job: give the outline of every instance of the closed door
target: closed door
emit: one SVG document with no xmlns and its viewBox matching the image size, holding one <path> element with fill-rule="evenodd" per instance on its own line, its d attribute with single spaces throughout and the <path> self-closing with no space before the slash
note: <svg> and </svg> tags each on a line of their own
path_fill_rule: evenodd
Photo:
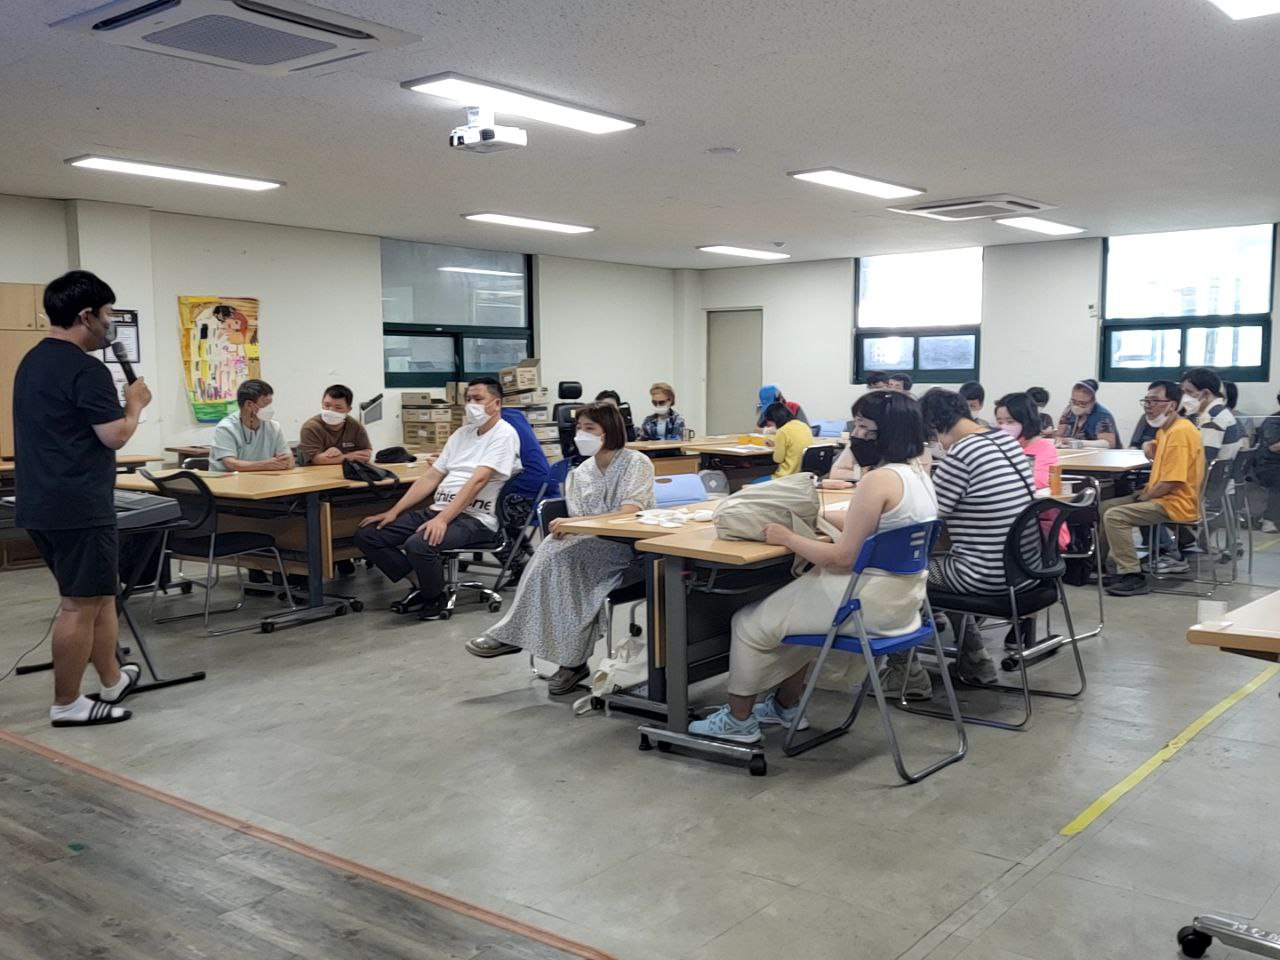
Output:
<svg viewBox="0 0 1280 960">
<path fill-rule="evenodd" d="M 762 310 L 738 310 L 734 311 L 709 311 L 707 317 L 708 342 L 707 357 L 707 430 L 711 435 L 744 432 L 755 420 L 755 409 L 762 376 Z"/>
</svg>

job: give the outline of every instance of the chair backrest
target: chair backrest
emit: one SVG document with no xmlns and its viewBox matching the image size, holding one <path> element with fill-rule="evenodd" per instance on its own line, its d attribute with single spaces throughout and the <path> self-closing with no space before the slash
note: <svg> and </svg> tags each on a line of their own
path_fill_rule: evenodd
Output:
<svg viewBox="0 0 1280 960">
<path fill-rule="evenodd" d="M 576 402 L 569 403 L 559 403 L 554 406 L 553 410 L 562 456 L 569 461 L 579 456 L 574 439 L 576 428 L 575 414 L 584 404 Z"/>
<path fill-rule="evenodd" d="M 216 503 L 213 493 L 202 478 L 195 473 L 185 470 L 161 477 L 154 475 L 144 467 L 137 472 L 156 486 L 159 495 L 175 500 L 178 504 L 185 527 L 180 532 L 184 535 L 203 535 L 216 533 L 217 522 Z"/>
<path fill-rule="evenodd" d="M 821 424 L 811 424 L 810 427 L 812 436 L 816 438 L 821 436 Z"/>
<path fill-rule="evenodd" d="M 538 507 L 538 522 L 543 535 L 547 535 L 549 526 L 552 520 L 569 517 L 567 502 L 564 498 L 552 498 L 543 500 Z"/>
<path fill-rule="evenodd" d="M 1232 461 L 1231 479 L 1237 484 L 1244 483 L 1248 478 L 1257 452 L 1257 448 L 1239 450 Z"/>
<path fill-rule="evenodd" d="M 1077 496 L 1084 500 L 1079 505 L 1050 498 L 1034 499 L 1016 518 L 1005 540 L 1004 551 L 1006 583 L 1012 585 L 1021 584 L 1026 580 L 1047 581 L 1061 578 L 1066 570 L 1065 560 L 1060 556 L 1059 537 L 1061 529 L 1073 513 L 1086 511 L 1093 502 L 1093 489 L 1088 488 Z M 1041 523 L 1041 515 L 1052 511 L 1057 511 L 1052 521 L 1047 526 Z"/>
<path fill-rule="evenodd" d="M 185 470 L 206 470 L 210 469 L 210 459 L 207 457 L 189 457 L 184 459 L 181 463 L 181 468 Z"/>
<path fill-rule="evenodd" d="M 510 519 L 507 501 L 519 475 L 508 478 L 500 488 L 495 506 L 495 515 L 497 519 L 499 532 L 504 536 L 509 524 Z"/>
<path fill-rule="evenodd" d="M 574 465 L 572 460 L 565 458 L 551 464 L 546 485 L 544 496 L 556 497 L 562 495 L 567 478 Z"/>
<path fill-rule="evenodd" d="M 803 453 L 799 472 L 813 473 L 819 479 L 825 478 L 829 474 L 835 459 L 837 447 L 831 445 L 809 446 Z"/>
<path fill-rule="evenodd" d="M 560 400 L 578 400 L 582 398 L 583 390 L 581 382 L 575 381 L 559 381 L 557 389 L 557 395 Z"/>
<path fill-rule="evenodd" d="M 1228 484 L 1231 479 L 1234 464 L 1233 460 L 1217 460 L 1210 464 L 1206 476 L 1203 497 L 1205 503 L 1213 505 L 1219 504 L 1225 496 Z"/>
<path fill-rule="evenodd" d="M 935 520 L 877 532 L 865 540 L 853 566 L 853 572 L 860 574 L 864 569 L 871 568 L 894 574 L 906 575 L 917 574 L 927 569 L 930 554 L 942 527 L 941 521 Z"/>
<path fill-rule="evenodd" d="M 668 508 L 702 502 L 706 499 L 706 489 L 700 477 L 696 474 L 681 474 L 675 475 L 654 477 L 654 492 L 657 507 Z"/>
</svg>

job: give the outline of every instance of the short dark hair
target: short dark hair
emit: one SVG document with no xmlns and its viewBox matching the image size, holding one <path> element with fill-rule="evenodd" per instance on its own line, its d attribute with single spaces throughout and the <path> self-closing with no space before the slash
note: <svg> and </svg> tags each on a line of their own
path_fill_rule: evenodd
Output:
<svg viewBox="0 0 1280 960">
<path fill-rule="evenodd" d="M 925 393 L 920 402 L 922 416 L 926 430 L 932 435 L 950 431 L 962 420 L 972 420 L 972 415 L 967 402 L 959 393 L 939 387 L 934 387 Z"/>
<path fill-rule="evenodd" d="M 1222 381 L 1218 374 L 1210 368 L 1204 367 L 1196 367 L 1188 370 L 1182 374 L 1181 382 L 1189 382 L 1198 390 L 1208 390 L 1216 396 L 1222 394 Z"/>
<path fill-rule="evenodd" d="M 340 384 L 335 384 L 326 388 L 323 395 L 333 399 L 342 401 L 346 403 L 349 408 L 353 405 L 354 396 L 352 390 L 347 386 Z"/>
<path fill-rule="evenodd" d="M 597 401 L 583 406 L 574 411 L 575 422 L 584 418 L 600 426 L 604 433 L 604 450 L 616 450 L 624 448 L 627 442 L 627 432 L 621 412 L 617 405 L 602 401 Z"/>
<path fill-rule="evenodd" d="M 996 401 L 996 409 L 1005 408 L 1009 417 L 1022 425 L 1022 437 L 1029 440 L 1039 435 L 1041 429 L 1040 416 L 1037 406 L 1028 393 L 1009 393 Z"/>
<path fill-rule="evenodd" d="M 1239 391 L 1238 387 L 1235 382 L 1227 380 L 1222 381 L 1223 394 L 1226 402 L 1227 408 L 1234 411 L 1238 403 Z"/>
<path fill-rule="evenodd" d="M 981 405 L 985 400 L 985 390 L 979 382 L 975 381 L 969 381 L 962 384 L 958 389 L 958 394 L 967 401 L 976 401 Z"/>
<path fill-rule="evenodd" d="M 1148 390 L 1159 388 L 1163 390 L 1166 400 L 1171 400 L 1176 401 L 1180 399 L 1181 391 L 1180 384 L 1170 380 L 1156 380 L 1149 383 Z"/>
<path fill-rule="evenodd" d="M 781 427 L 795 418 L 784 402 L 774 402 L 768 406 L 764 412 L 764 418 L 766 422 L 771 422 L 777 427 Z"/>
<path fill-rule="evenodd" d="M 864 375 L 864 380 L 868 387 L 874 389 L 876 384 L 887 384 L 890 378 L 886 372 L 877 370 L 875 371 L 866 371 Z"/>
<path fill-rule="evenodd" d="M 1034 386 L 1027 389 L 1026 393 L 1037 406 L 1043 406 L 1048 404 L 1050 400 L 1050 393 L 1043 387 Z"/>
<path fill-rule="evenodd" d="M 467 387 L 478 386 L 484 386 L 492 396 L 501 399 L 503 395 L 502 389 L 500 383 L 495 378 L 486 376 L 476 378 L 471 380 L 467 383 Z"/>
<path fill-rule="evenodd" d="M 599 392 L 595 398 L 595 402 L 602 402 L 608 400 L 612 400 L 619 408 L 622 404 L 620 395 L 615 390 L 607 389 Z"/>
<path fill-rule="evenodd" d="M 96 312 L 108 304 L 114 303 L 116 298 L 112 288 L 93 273 L 83 270 L 72 270 L 49 282 L 44 291 L 42 304 L 44 312 L 52 325 L 69 330 L 73 326 L 81 311 L 88 309 Z"/>
<path fill-rule="evenodd" d="M 270 384 L 261 379 L 249 379 L 242 382 L 237 389 L 236 396 L 237 404 L 242 407 L 247 402 L 260 400 L 264 396 L 274 396 L 274 391 Z"/>
<path fill-rule="evenodd" d="M 910 391 L 912 387 L 913 383 L 912 377 L 908 374 L 899 372 L 900 373 L 891 373 L 888 377 L 888 382 L 901 382 L 904 391 Z"/>
<path fill-rule="evenodd" d="M 852 415 L 874 421 L 877 426 L 876 449 L 883 463 L 903 463 L 921 456 L 924 449 L 924 425 L 919 402 L 904 392 L 885 390 L 867 392 L 852 405 Z"/>
</svg>

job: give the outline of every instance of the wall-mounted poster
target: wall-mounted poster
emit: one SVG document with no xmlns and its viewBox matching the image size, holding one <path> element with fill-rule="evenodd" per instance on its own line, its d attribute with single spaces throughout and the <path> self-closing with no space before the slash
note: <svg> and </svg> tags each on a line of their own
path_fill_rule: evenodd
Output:
<svg viewBox="0 0 1280 960">
<path fill-rule="evenodd" d="M 182 357 L 186 386 L 197 422 L 216 422 L 228 413 L 236 411 L 235 396 L 238 385 L 246 379 L 261 377 L 257 299 L 202 296 L 179 296 L 178 303 Z"/>
</svg>

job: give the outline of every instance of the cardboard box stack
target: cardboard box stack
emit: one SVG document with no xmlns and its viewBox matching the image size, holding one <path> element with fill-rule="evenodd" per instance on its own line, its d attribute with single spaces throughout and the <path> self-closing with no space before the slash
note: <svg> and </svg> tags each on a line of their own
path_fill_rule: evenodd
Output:
<svg viewBox="0 0 1280 960">
<path fill-rule="evenodd" d="M 425 392 L 405 392 L 402 396 L 401 416 L 403 429 L 403 444 L 411 453 L 440 453 L 455 427 L 453 421 L 453 406 Z"/>
<path fill-rule="evenodd" d="M 534 357 L 519 362 L 516 366 L 502 369 L 498 376 L 504 392 L 503 407 L 520 409 L 531 425 L 549 462 L 555 462 L 562 459 L 557 428 L 552 418 L 553 402 L 548 389 L 541 385 L 540 374 L 540 361 Z"/>
</svg>

